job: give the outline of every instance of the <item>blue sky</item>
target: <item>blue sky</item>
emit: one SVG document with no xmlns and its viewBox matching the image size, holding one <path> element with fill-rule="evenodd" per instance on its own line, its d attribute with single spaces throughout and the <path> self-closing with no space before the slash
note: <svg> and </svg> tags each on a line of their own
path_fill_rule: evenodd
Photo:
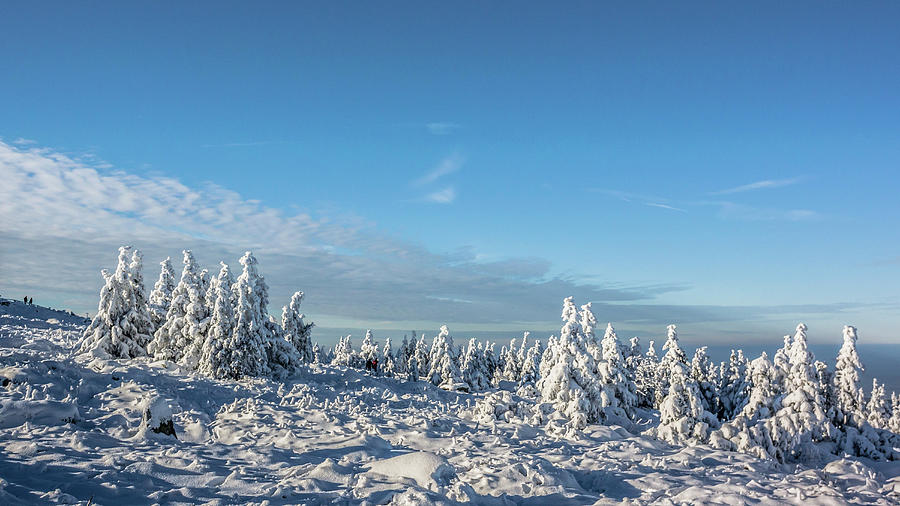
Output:
<svg viewBox="0 0 900 506">
<path fill-rule="evenodd" d="M 0 6 L 2 175 L 22 186 L 9 185 L 0 208 L 0 293 L 27 291 L 83 312 L 94 308 L 100 267 L 109 267 L 121 241 L 144 248 L 152 280 L 156 261 L 190 246 L 211 268 L 220 257 L 233 263 L 243 248 L 254 247 L 273 286 L 273 313 L 296 288 L 307 291 L 307 311 L 325 327 L 433 328 L 445 321 L 464 331 L 554 328 L 563 296 L 595 301 L 599 318 L 638 333 L 661 333 L 669 320 L 701 339 L 776 338 L 802 319 L 823 336 L 840 338 L 840 323 L 855 323 L 863 337 L 900 343 L 900 235 L 897 231 L 900 146 L 900 40 L 898 3 L 702 3 L 605 5 L 595 2 L 558 4 L 502 2 L 274 3 L 20 4 Z M 88 198 L 92 189 L 66 175 L 95 171 L 109 188 L 123 186 L 134 199 L 119 206 Z M 228 220 L 178 223 L 186 214 L 201 215 L 208 200 L 230 208 Z M 170 179 L 201 200 L 187 207 L 165 200 Z M 35 163 L 60 179 L 39 188 L 19 176 L 32 170 Z M 102 213 L 116 227 L 98 233 Z M 279 236 L 286 223 L 306 231 Z M 61 258 L 82 251 L 78 262 Z"/>
</svg>

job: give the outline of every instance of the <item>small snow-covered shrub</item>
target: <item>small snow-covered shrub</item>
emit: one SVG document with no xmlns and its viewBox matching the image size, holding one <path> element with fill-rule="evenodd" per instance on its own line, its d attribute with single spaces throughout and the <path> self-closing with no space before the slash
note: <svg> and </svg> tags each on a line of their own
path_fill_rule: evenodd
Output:
<svg viewBox="0 0 900 506">
<path fill-rule="evenodd" d="M 155 433 L 167 435 L 177 438 L 174 426 L 172 411 L 168 403 L 161 397 L 154 395 L 149 395 L 142 401 L 141 406 L 142 419 L 139 434 L 145 434 L 148 430 Z"/>
</svg>

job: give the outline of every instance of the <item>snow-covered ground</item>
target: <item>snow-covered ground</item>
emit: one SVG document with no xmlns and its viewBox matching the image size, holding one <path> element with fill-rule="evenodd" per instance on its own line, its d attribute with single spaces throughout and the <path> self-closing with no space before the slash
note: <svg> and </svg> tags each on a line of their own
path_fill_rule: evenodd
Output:
<svg viewBox="0 0 900 506">
<path fill-rule="evenodd" d="M 715 450 L 707 446 L 680 447 L 632 434 L 620 427 L 591 425 L 579 439 L 560 439 L 546 434 L 543 428 L 520 423 L 479 423 L 475 404 L 487 394 L 448 393 L 425 383 L 373 377 L 359 370 L 319 365 L 303 366 L 299 374 L 285 383 L 266 379 L 220 381 L 185 372 L 170 363 L 144 358 L 118 361 L 75 356 L 71 350 L 85 328 L 83 318 L 15 302 L 0 309 L 0 504 L 84 503 L 99 504 L 194 503 L 245 504 L 448 504 L 458 502 L 491 504 L 716 503 L 900 504 L 900 463 L 832 457 L 811 467 L 783 466 L 739 453 Z M 148 405 L 161 417 L 170 408 L 177 438 L 153 432 L 143 418 Z"/>
</svg>

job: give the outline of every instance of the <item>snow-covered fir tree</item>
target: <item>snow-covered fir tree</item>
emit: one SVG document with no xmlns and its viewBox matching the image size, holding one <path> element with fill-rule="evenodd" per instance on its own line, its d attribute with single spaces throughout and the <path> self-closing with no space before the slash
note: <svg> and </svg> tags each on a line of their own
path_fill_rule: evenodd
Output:
<svg viewBox="0 0 900 506">
<path fill-rule="evenodd" d="M 360 346 L 359 356 L 363 364 L 374 362 L 380 359 L 379 352 L 377 343 L 371 330 L 367 330 L 361 345 Z"/>
<path fill-rule="evenodd" d="M 657 402 L 661 402 L 661 396 L 666 396 L 669 389 L 670 377 L 673 372 L 673 365 L 677 363 L 684 365 L 686 370 L 689 370 L 686 354 L 680 346 L 678 338 L 676 325 L 672 324 L 667 326 L 667 338 L 662 348 L 666 352 L 659 362 L 657 377 L 659 392 L 656 397 Z"/>
<path fill-rule="evenodd" d="M 312 363 L 318 364 L 323 362 L 321 354 L 321 351 L 318 342 L 315 342 L 312 349 L 312 354 L 313 358 Z"/>
<path fill-rule="evenodd" d="M 819 393 L 818 384 L 814 364 L 814 356 L 808 349 L 806 330 L 806 325 L 801 323 L 797 327 L 796 332 L 792 340 L 789 359 L 790 371 L 786 382 L 787 386 L 786 394 L 781 401 L 782 408 L 773 417 L 766 421 L 768 430 L 776 451 L 775 457 L 780 461 L 796 459 L 808 454 L 816 454 L 812 444 L 829 438 L 835 433 L 825 410 L 824 401 Z"/>
<path fill-rule="evenodd" d="M 458 384 L 462 383 L 462 376 L 458 364 L 458 358 L 455 353 L 457 349 L 446 325 L 442 325 L 439 334 L 434 338 L 429 359 L 430 367 L 428 374 L 428 379 L 435 385 L 447 389 L 453 389 Z"/>
<path fill-rule="evenodd" d="M 834 375 L 834 397 L 838 424 L 842 426 L 851 423 L 858 425 L 864 418 L 864 406 L 859 404 L 860 374 L 864 369 L 856 348 L 857 336 L 857 329 L 852 326 L 843 326 L 843 343 L 836 359 Z"/>
<path fill-rule="evenodd" d="M 628 377 L 625 370 L 624 359 L 621 353 L 621 344 L 611 323 L 608 324 L 600 344 L 602 359 L 597 366 L 601 392 L 601 416 L 607 420 L 615 420 L 633 416 L 633 408 L 636 403 L 635 385 Z"/>
<path fill-rule="evenodd" d="M 153 339 L 148 346 L 148 351 L 158 360 L 169 360 L 175 362 L 179 361 L 186 351 L 184 347 L 179 347 L 179 343 L 183 343 L 187 340 L 184 335 L 185 327 L 190 323 L 186 318 L 188 307 L 191 303 L 191 292 L 199 292 L 202 285 L 201 275 L 191 250 L 183 250 L 183 268 L 180 280 L 173 291 L 170 305 L 163 325 L 157 329 Z"/>
<path fill-rule="evenodd" d="M 659 382 L 659 361 L 654 346 L 656 341 L 650 340 L 648 350 L 638 364 L 635 376 L 636 391 L 637 399 L 637 405 L 646 408 L 652 408 L 660 404 L 665 394 L 661 390 Z"/>
<path fill-rule="evenodd" d="M 146 346 L 150 338 L 147 333 L 151 324 L 147 306 L 140 308 L 135 305 L 142 299 L 135 292 L 141 288 L 133 279 L 133 268 L 139 270 L 140 264 L 134 266 L 131 247 L 126 246 L 119 249 L 118 263 L 115 272 L 111 274 L 105 270 L 101 272 L 105 282 L 100 292 L 100 299 L 97 313 L 86 330 L 78 347 L 79 351 L 83 353 L 89 352 L 114 358 L 132 358 L 146 354 Z"/>
<path fill-rule="evenodd" d="M 231 350 L 227 348 L 229 342 L 236 323 L 234 313 L 235 300 L 234 293 L 231 288 L 234 283 L 234 279 L 227 264 L 222 262 L 218 276 L 211 281 L 208 298 L 212 300 L 213 305 L 207 334 L 201 352 L 198 367 L 199 372 L 205 375 L 216 378 L 226 378 L 233 377 L 233 372 L 230 366 L 233 361 Z"/>
<path fill-rule="evenodd" d="M 886 428 L 891 415 L 887 402 L 884 384 L 879 384 L 876 378 L 873 378 L 873 384 L 868 404 L 866 405 L 867 420 L 870 425 L 875 428 L 880 429 Z"/>
<path fill-rule="evenodd" d="M 531 347 L 528 350 L 523 361 L 520 377 L 520 384 L 535 384 L 539 378 L 539 370 L 542 354 L 543 356 L 543 348 L 540 340 L 535 340 Z"/>
<path fill-rule="evenodd" d="M 635 336 L 630 339 L 627 349 L 623 355 L 625 363 L 625 367 L 631 379 L 637 379 L 638 369 L 643 359 L 643 353 L 639 337 Z"/>
<path fill-rule="evenodd" d="M 334 349 L 332 364 L 352 367 L 357 367 L 357 355 L 352 346 L 351 335 L 340 337 Z"/>
<path fill-rule="evenodd" d="M 507 381 L 518 382 L 520 375 L 521 366 L 519 360 L 519 347 L 517 347 L 517 339 L 511 339 L 509 347 L 504 348 L 505 352 L 502 359 L 503 365 L 502 373 L 499 379 Z"/>
<path fill-rule="evenodd" d="M 701 397 L 703 408 L 707 411 L 715 414 L 720 412 L 720 399 L 717 385 L 718 379 L 715 373 L 715 369 L 707 353 L 707 346 L 697 348 L 691 362 L 691 366 L 690 373 L 691 377 L 697 384 Z"/>
<path fill-rule="evenodd" d="M 891 417 L 889 421 L 889 430 L 896 434 L 900 434 L 900 397 L 896 392 L 892 392 L 891 399 L 892 413 Z"/>
<path fill-rule="evenodd" d="M 491 383 L 488 376 L 487 365 L 485 361 L 483 346 L 474 338 L 470 338 L 462 361 L 461 374 L 464 382 L 468 384 L 470 391 L 482 391 L 488 389 Z"/>
<path fill-rule="evenodd" d="M 407 335 L 404 335 L 403 339 L 395 355 L 395 370 L 397 376 L 406 375 L 406 369 L 409 359 L 412 354 L 412 351 Z"/>
<path fill-rule="evenodd" d="M 310 363 L 314 362 L 313 353 L 313 348 L 310 337 L 314 323 L 304 321 L 305 315 L 300 312 L 300 307 L 304 294 L 301 290 L 293 294 L 289 305 L 282 308 L 282 320 L 281 325 L 284 336 L 296 349 L 303 362 Z"/>
<path fill-rule="evenodd" d="M 128 270 L 128 278 L 130 286 L 129 296 L 131 297 L 130 304 L 132 311 L 129 318 L 135 329 L 136 335 L 141 336 L 142 347 L 146 349 L 146 346 L 152 338 L 154 328 L 147 298 L 145 292 L 145 287 L 143 275 L 143 256 L 140 250 L 134 249 L 132 253 L 131 259 Z"/>
<path fill-rule="evenodd" d="M 380 373 L 381 374 L 387 377 L 393 377 L 397 374 L 396 367 L 396 359 L 392 347 L 392 339 L 388 336 L 381 351 L 381 360 L 383 361 L 381 365 L 379 365 Z"/>
<path fill-rule="evenodd" d="M 154 333 L 164 324 L 168 310 L 172 300 L 172 294 L 176 286 L 175 274 L 171 262 L 171 258 L 167 257 L 164 261 L 160 262 L 161 269 L 159 277 L 152 290 L 149 297 L 149 306 L 153 332 Z"/>
<path fill-rule="evenodd" d="M 229 366 L 232 377 L 259 376 L 269 373 L 267 345 L 270 338 L 267 331 L 265 310 L 268 300 L 267 287 L 257 268 L 258 262 L 249 250 L 241 258 L 242 272 L 232 287 L 236 298 L 235 317 L 236 321 L 234 330 L 227 341 L 227 346 L 231 351 L 232 362 Z"/>
<path fill-rule="evenodd" d="M 706 441 L 711 428 L 716 428 L 717 420 L 715 416 L 704 409 L 699 389 L 696 382 L 691 378 L 688 366 L 674 359 L 671 363 L 672 368 L 669 383 L 668 392 L 661 404 L 660 411 L 660 422 L 658 426 L 648 431 L 651 435 L 668 442 L 676 444 L 696 443 Z"/>
<path fill-rule="evenodd" d="M 773 388 L 780 393 L 785 393 L 788 387 L 787 380 L 791 367 L 790 360 L 792 341 L 791 335 L 785 335 L 783 339 L 783 346 L 775 354 L 773 358 Z"/>
<path fill-rule="evenodd" d="M 720 369 L 720 377 L 719 396 L 721 403 L 721 410 L 718 418 L 725 420 L 730 420 L 740 411 L 747 402 L 751 386 L 748 377 L 748 363 L 741 350 L 732 349 L 727 365 L 723 363 Z"/>
<path fill-rule="evenodd" d="M 560 418 L 560 422 L 569 429 L 578 430 L 582 429 L 588 424 L 599 420 L 602 407 L 600 383 L 594 358 L 588 351 L 584 328 L 579 322 L 589 321 L 592 317 L 579 314 L 572 297 L 564 299 L 562 315 L 563 325 L 559 338 L 553 344 L 553 351 L 544 353 L 544 360 L 552 363 L 541 363 L 541 369 L 547 371 L 540 379 L 537 386 L 543 402 L 549 403 Z M 554 429 L 563 429 L 554 425 Z"/>
</svg>

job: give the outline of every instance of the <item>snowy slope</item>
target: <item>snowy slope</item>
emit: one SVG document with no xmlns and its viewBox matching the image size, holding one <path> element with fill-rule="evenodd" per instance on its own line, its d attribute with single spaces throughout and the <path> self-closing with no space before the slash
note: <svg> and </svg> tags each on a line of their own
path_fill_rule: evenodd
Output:
<svg viewBox="0 0 900 506">
<path fill-rule="evenodd" d="M 580 440 L 550 438 L 542 428 L 513 423 L 480 423 L 475 403 L 486 394 L 454 394 L 423 384 L 371 377 L 358 370 L 315 365 L 304 368 L 299 376 L 285 383 L 262 379 L 227 382 L 184 373 L 171 364 L 143 359 L 111 361 L 73 357 L 71 351 L 83 328 L 76 321 L 52 316 L 36 307 L 38 319 L 3 313 L 0 321 L 0 504 L 76 503 L 109 504 L 183 503 L 356 504 L 449 504 L 462 501 L 480 504 L 614 504 L 627 500 L 636 503 L 739 503 L 896 504 L 900 501 L 900 463 L 836 458 L 809 468 L 783 467 L 745 455 L 703 447 L 675 447 L 610 426 L 589 426 Z M 177 439 L 142 428 L 142 404 L 153 396 L 161 397 L 172 411 Z"/>
</svg>

